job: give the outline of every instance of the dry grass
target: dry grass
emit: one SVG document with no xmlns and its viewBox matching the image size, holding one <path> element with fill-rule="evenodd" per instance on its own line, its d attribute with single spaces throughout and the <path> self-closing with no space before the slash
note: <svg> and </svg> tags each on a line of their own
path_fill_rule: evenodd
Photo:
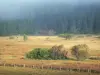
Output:
<svg viewBox="0 0 100 75">
<path fill-rule="evenodd" d="M 70 71 L 72 72 L 67 71 L 63 71 L 51 70 L 44 70 L 36 69 L 22 68 L 17 68 L 19 67 L 15 68 L 5 67 L 0 67 L 0 75 L 70 75 L 68 74 L 73 75 L 90 75 L 88 73 L 80 72 L 76 72 Z M 100 75 L 98 74 L 90 74 L 93 75 Z"/>
<path fill-rule="evenodd" d="M 20 35 L 17 39 L 16 36 L 15 37 L 14 35 L 15 39 L 9 39 L 9 37 L 0 37 L 0 49 L 1 55 L 0 55 L 2 60 L 9 63 L 14 63 L 16 60 L 16 63 L 27 63 L 29 64 L 37 62 L 39 63 L 39 60 L 24 60 L 20 59 L 23 58 L 26 52 L 27 52 L 33 49 L 34 48 L 49 48 L 55 45 L 59 45 L 63 44 L 64 46 L 70 50 L 71 47 L 78 44 L 86 44 L 88 45 L 90 49 L 89 53 L 91 54 L 89 55 L 96 56 L 100 56 L 100 39 L 99 39 L 92 37 L 84 37 L 78 38 L 74 37 L 74 38 L 70 40 L 66 40 L 62 38 L 57 37 L 57 36 L 28 36 L 29 40 L 25 42 L 23 41 L 23 37 L 21 36 Z M 58 60 L 57 62 L 55 61 L 53 62 L 53 60 L 50 61 L 44 60 L 44 62 L 48 64 L 48 62 L 50 63 L 54 63 L 58 64 L 66 63 L 66 61 L 64 61 Z M 90 61 L 93 62 L 97 62 L 95 61 Z M 48 41 L 47 39 L 49 37 Z"/>
</svg>

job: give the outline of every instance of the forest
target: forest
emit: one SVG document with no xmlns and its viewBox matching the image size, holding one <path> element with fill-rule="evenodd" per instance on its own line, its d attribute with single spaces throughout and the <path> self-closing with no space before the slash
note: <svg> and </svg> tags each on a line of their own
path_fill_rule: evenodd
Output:
<svg viewBox="0 0 100 75">
<path fill-rule="evenodd" d="M 95 3 L 79 4 L 78 5 L 76 4 L 73 5 L 65 3 L 46 3 L 48 4 L 34 5 L 27 5 L 27 7 L 23 9 L 24 8 L 20 8 L 20 13 L 18 14 L 19 16 L 11 18 L 4 18 L 0 17 L 0 34 L 1 36 L 10 35 L 25 34 L 34 35 L 38 33 L 38 35 L 41 31 L 44 32 L 49 32 L 51 30 L 55 31 L 57 35 L 58 34 L 65 33 L 84 34 L 96 34 L 100 33 L 100 9 L 100 5 L 96 3 L 95 5 Z"/>
</svg>

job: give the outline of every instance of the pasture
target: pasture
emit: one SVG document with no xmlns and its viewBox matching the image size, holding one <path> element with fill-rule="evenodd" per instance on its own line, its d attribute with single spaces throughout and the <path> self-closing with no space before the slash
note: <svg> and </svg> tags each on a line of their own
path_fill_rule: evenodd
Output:
<svg viewBox="0 0 100 75">
<path fill-rule="evenodd" d="M 68 75 L 66 74 L 70 75 L 68 74 L 73 75 L 89 75 L 89 73 L 82 72 L 80 73 L 81 72 L 77 72 L 71 71 L 72 72 L 67 71 L 63 71 L 53 70 L 44 70 L 36 69 L 24 68 L 20 68 L 16 67 L 18 68 L 4 67 L 0 67 L 0 75 Z M 98 74 L 90 74 L 93 75 L 100 75 Z"/>
<path fill-rule="evenodd" d="M 35 64 L 38 65 L 36 64 L 42 65 L 40 64 L 51 65 L 66 65 L 67 63 L 71 63 L 73 64 L 78 62 L 75 60 L 69 60 L 71 59 L 67 60 L 30 60 L 25 58 L 25 54 L 30 51 L 34 48 L 50 48 L 55 45 L 64 45 L 64 47 L 69 51 L 69 55 L 72 59 L 72 56 L 70 52 L 70 48 L 75 45 L 80 44 L 86 44 L 88 45 L 90 49 L 89 52 L 90 56 L 100 56 L 100 38 L 96 38 L 98 37 L 95 35 L 89 36 L 77 35 L 72 38 L 73 39 L 67 40 L 66 39 L 56 36 L 28 36 L 28 40 L 26 41 L 23 40 L 23 36 L 14 36 L 13 35 L 14 39 L 9 39 L 9 36 L 4 37 L 0 37 L 0 61 L 4 63 L 15 64 L 26 64 L 31 65 Z M 9 69 L 11 71 L 8 71 L 8 69 L 9 68 L 1 68 L 0 66 L 0 71 L 2 71 L 0 74 L 0 75 L 12 75 L 10 74 L 8 73 L 13 73 L 11 74 L 14 75 L 16 74 L 12 74 L 15 73 L 17 74 L 15 75 L 22 75 L 22 74 L 27 75 L 31 75 L 33 74 L 28 74 L 28 73 L 21 71 L 23 72 L 17 73 L 18 72 L 20 71 L 15 72 L 16 70 L 17 69 L 12 70 L 12 68 Z M 100 65 L 100 60 L 87 60 L 83 61 L 79 61 L 80 63 L 91 64 L 97 64 L 99 63 Z M 53 72 L 54 75 L 61 75 L 61 74 L 65 75 L 68 73 L 64 72 L 63 73 L 59 71 L 57 72 Z M 2 74 L 2 72 L 5 72 L 3 71 L 7 71 L 7 73 L 6 74 Z M 74 71 L 73 74 L 70 75 L 75 75 Z M 42 75 L 40 74 L 35 74 L 38 75 Z M 76 74 L 79 75 L 83 75 L 81 74 Z M 52 74 L 50 73 L 52 72 L 48 73 L 49 74 Z M 43 74 L 46 75 L 47 75 L 47 74 Z M 85 75 L 87 75 L 86 73 Z"/>
</svg>

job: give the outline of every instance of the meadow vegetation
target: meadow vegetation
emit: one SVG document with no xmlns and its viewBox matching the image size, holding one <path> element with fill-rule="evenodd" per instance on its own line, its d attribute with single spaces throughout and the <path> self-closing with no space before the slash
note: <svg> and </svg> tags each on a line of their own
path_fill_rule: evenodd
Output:
<svg viewBox="0 0 100 75">
<path fill-rule="evenodd" d="M 73 51 L 71 51 L 72 55 L 74 55 L 77 59 L 78 60 L 84 60 L 89 58 L 89 52 L 88 54 L 89 48 L 86 44 L 79 44 L 81 45 L 77 45 L 73 46 L 71 50 Z"/>
<path fill-rule="evenodd" d="M 0 67 L 0 75 L 70 75 L 68 74 L 73 75 L 89 75 L 89 73 L 82 72 L 78 72 L 70 71 L 72 72 L 66 71 L 55 70 L 51 70 L 45 69 L 46 70 L 36 69 L 22 68 L 15 67 L 17 68 L 6 67 L 4 68 L 5 67 Z M 98 74 L 90 74 L 93 75 L 100 75 Z"/>
<path fill-rule="evenodd" d="M 51 48 L 50 49 L 46 48 L 36 48 L 26 54 L 26 58 L 33 59 L 44 59 L 49 60 L 54 59 L 52 60 L 63 59 L 67 59 L 67 57 L 68 51 L 62 46 L 64 45 L 55 46 L 57 45 L 54 46 Z"/>
<path fill-rule="evenodd" d="M 72 39 L 73 35 L 74 34 L 70 34 L 64 33 L 66 34 L 60 34 L 57 36 L 67 39 L 65 40 L 69 40 Z"/>
<path fill-rule="evenodd" d="M 50 60 L 51 59 L 56 60 L 61 59 L 59 60 L 63 59 L 61 60 L 67 59 L 71 59 L 67 57 L 69 56 L 68 55 L 69 51 L 62 45 L 60 45 L 58 46 L 56 45 L 51 48 L 36 48 L 31 51 L 27 53 L 26 54 L 26 58 L 31 59 L 43 59 Z M 71 48 L 71 54 L 78 60 L 84 60 L 89 58 L 89 52 L 88 54 L 89 48 L 86 44 L 78 44 L 80 45 L 76 45 Z"/>
<path fill-rule="evenodd" d="M 36 48 L 31 51 L 27 53 L 26 54 L 26 58 L 33 59 L 49 59 L 50 58 L 50 54 L 47 48 Z"/>
<path fill-rule="evenodd" d="M 91 58 L 91 60 L 84 60 L 87 59 L 93 56 L 94 59 L 95 55 L 97 57 L 96 59 L 100 57 L 100 48 L 99 43 L 100 45 L 100 40 L 96 38 L 98 36 L 96 35 L 92 35 L 92 38 L 89 34 L 89 36 L 85 35 L 74 35 L 70 40 L 68 39 L 66 40 L 65 38 L 56 36 L 32 36 L 24 35 L 22 36 L 18 36 L 18 38 L 10 40 L 9 37 L 0 37 L 0 44 L 1 42 L 0 49 L 0 57 L 2 62 L 7 63 L 24 64 L 28 65 L 39 64 L 41 65 L 43 62 L 43 65 L 49 65 L 47 64 L 58 65 L 68 65 L 66 64 L 71 63 L 75 64 L 77 62 L 92 64 L 98 64 L 99 62 L 99 60 L 95 60 Z M 23 41 L 25 37 L 25 36 L 29 37 L 28 38 L 26 42 Z M 27 58 L 28 59 L 24 59 L 24 54 Z M 60 74 L 56 74 L 59 75 L 64 74 L 62 73 Z M 76 58 L 76 60 L 72 60 L 75 58 Z M 65 75 L 68 73 L 66 72 L 65 72 Z M 73 66 L 74 65 L 70 66 L 73 67 Z M 82 75 L 82 74 L 83 73 L 79 74 Z M 85 61 L 80 61 L 83 60 Z M 73 74 L 75 75 L 75 73 Z M 7 75 L 9 75 L 8 73 Z M 55 73 L 54 75 L 56 75 Z M 80 37 L 81 36 L 83 37 Z M 76 61 L 77 60 L 79 61 Z"/>
</svg>

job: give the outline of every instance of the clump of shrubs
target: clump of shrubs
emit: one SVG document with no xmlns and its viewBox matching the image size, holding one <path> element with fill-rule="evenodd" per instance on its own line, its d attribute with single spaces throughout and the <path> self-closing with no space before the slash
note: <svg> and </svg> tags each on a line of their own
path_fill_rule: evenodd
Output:
<svg viewBox="0 0 100 75">
<path fill-rule="evenodd" d="M 73 35 L 71 34 L 60 34 L 59 37 L 66 38 L 64 39 L 68 40 L 72 39 Z"/>
<path fill-rule="evenodd" d="M 52 59 L 54 60 L 61 59 L 59 60 L 64 59 L 62 60 L 67 59 L 69 58 L 68 54 L 69 56 L 68 50 L 62 45 L 57 45 L 59 46 L 56 45 L 51 48 L 50 49 L 46 48 L 36 48 L 26 54 L 26 58 L 31 59 L 44 59 L 48 60 Z M 89 52 L 88 54 L 89 47 L 85 44 L 79 44 L 81 45 L 76 45 L 71 48 L 71 54 L 78 60 L 84 60 L 89 58 Z"/>
<path fill-rule="evenodd" d="M 89 56 L 89 52 L 88 54 L 89 47 L 85 44 L 79 44 L 81 45 L 76 45 L 72 47 L 71 51 L 72 55 L 76 57 L 77 60 L 84 60 L 88 58 Z"/>
<path fill-rule="evenodd" d="M 30 52 L 26 54 L 26 58 L 33 59 L 44 59 L 48 60 L 51 59 L 55 60 L 60 59 L 67 59 L 67 55 L 68 53 L 64 47 L 62 46 L 64 45 L 60 45 L 58 46 L 54 46 L 50 49 L 44 48 L 36 48 L 31 51 Z"/>
</svg>

